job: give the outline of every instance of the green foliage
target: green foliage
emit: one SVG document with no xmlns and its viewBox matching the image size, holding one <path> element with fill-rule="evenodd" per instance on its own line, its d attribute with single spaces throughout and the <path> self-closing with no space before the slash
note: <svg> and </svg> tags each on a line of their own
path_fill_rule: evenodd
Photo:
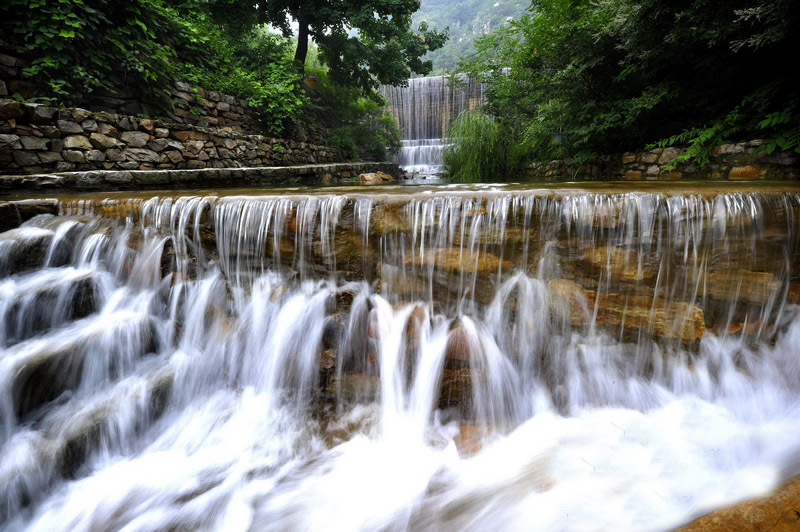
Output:
<svg viewBox="0 0 800 532">
<path fill-rule="evenodd" d="M 278 135 L 300 118 L 303 108 L 308 102 L 308 96 L 301 88 L 295 67 L 290 58 L 291 44 L 261 27 L 252 28 L 234 40 L 218 27 L 212 27 L 207 34 L 207 60 L 201 63 L 183 62 L 178 65 L 178 77 L 211 90 L 216 90 L 245 99 L 260 115 L 265 128 L 271 134 Z"/>
<path fill-rule="evenodd" d="M 340 127 L 331 131 L 328 137 L 328 144 L 340 154 L 344 158 L 348 160 L 354 160 L 358 158 L 358 149 L 353 138 L 353 133 L 351 128 L 347 127 Z"/>
<path fill-rule="evenodd" d="M 381 84 L 403 84 L 415 72 L 424 74 L 431 70 L 431 63 L 421 59 L 427 52 L 441 47 L 446 38 L 443 34 L 428 29 L 427 25 L 421 23 L 416 31 L 412 30 L 411 14 L 419 8 L 419 0 L 373 0 L 369 2 L 350 0 L 331 2 L 324 0 L 274 0 L 258 4 L 263 21 L 271 23 L 288 37 L 294 33 L 291 22 L 297 22 L 297 50 L 295 58 L 301 65 L 305 63 L 309 35 L 318 44 L 321 61 L 328 66 L 331 80 L 341 85 L 355 88 L 367 96 Z"/>
<path fill-rule="evenodd" d="M 711 151 L 714 147 L 729 141 L 744 129 L 743 122 L 744 116 L 738 108 L 724 118 L 704 127 L 688 129 L 678 134 L 647 146 L 646 149 L 661 148 L 678 145 L 688 147 L 685 151 L 665 167 L 673 168 L 679 163 L 693 161 L 702 166 L 710 162 Z"/>
<path fill-rule="evenodd" d="M 327 138 L 330 145 L 346 158 L 351 159 L 359 158 L 378 161 L 386 160 L 389 152 L 396 151 L 401 145 L 401 133 L 394 118 L 386 111 L 385 103 L 380 96 L 365 97 L 361 95 L 359 90 L 341 85 L 330 79 L 326 68 L 312 62 L 310 69 L 314 74 L 317 87 L 311 94 L 311 102 L 307 107 L 304 121 L 309 128 L 320 127 L 330 130 Z"/>
<path fill-rule="evenodd" d="M 204 40 L 196 27 L 180 16 L 176 10 L 161 0 L 7 0 L 0 5 L 0 31 L 18 43 L 20 53 L 31 58 L 31 64 L 23 73 L 49 89 L 49 95 L 66 101 L 101 89 L 112 91 L 118 88 L 134 87 L 156 97 L 167 98 L 177 49 L 196 54 Z"/>
<path fill-rule="evenodd" d="M 794 149 L 792 127 L 772 124 L 774 131 L 758 128 L 760 119 L 799 102 L 800 73 L 788 65 L 786 51 L 800 49 L 800 34 L 793 30 L 800 24 L 800 12 L 792 0 L 686 0 L 677 3 L 652 0 L 533 0 L 529 14 L 506 25 L 475 43 L 476 54 L 463 60 L 458 70 L 487 82 L 488 111 L 513 135 L 521 153 L 535 161 L 566 157 L 580 160 L 599 154 L 641 149 L 645 144 L 684 145 L 690 148 L 685 158 L 705 162 L 715 142 L 772 135 L 766 149 Z"/>
<path fill-rule="evenodd" d="M 448 130 L 446 145 L 443 157 L 445 167 L 449 175 L 456 181 L 472 182 L 504 180 L 509 174 L 510 152 L 514 149 L 509 140 L 510 138 L 499 121 L 479 110 L 465 111 L 458 116 Z"/>
<path fill-rule="evenodd" d="M 794 105 L 782 111 L 769 114 L 758 124 L 758 128 L 766 133 L 764 140 L 765 142 L 759 149 L 771 154 L 777 149 L 784 151 L 792 150 L 796 153 L 800 153 L 800 116 L 797 112 Z"/>
</svg>

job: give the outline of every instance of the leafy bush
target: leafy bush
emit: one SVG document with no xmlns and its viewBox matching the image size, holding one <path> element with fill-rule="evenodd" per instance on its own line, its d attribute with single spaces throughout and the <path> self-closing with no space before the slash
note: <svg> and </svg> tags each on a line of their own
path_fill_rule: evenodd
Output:
<svg viewBox="0 0 800 532">
<path fill-rule="evenodd" d="M 339 127 L 331 131 L 328 136 L 327 139 L 329 146 L 337 151 L 340 155 L 342 157 L 348 160 L 355 160 L 359 157 L 358 149 L 353 138 L 353 132 L 351 128 L 347 127 Z"/>
<path fill-rule="evenodd" d="M 232 40 L 217 27 L 210 27 L 207 42 L 208 60 L 201 63 L 183 62 L 178 65 L 177 74 L 180 78 L 211 90 L 216 90 L 245 99 L 258 112 L 267 131 L 274 135 L 279 135 L 301 116 L 302 110 L 309 100 L 306 93 L 301 89 L 297 69 L 290 57 L 291 44 L 277 35 L 268 33 L 264 27 L 256 27 L 246 31 L 244 35 Z"/>
<path fill-rule="evenodd" d="M 794 0 L 687 0 L 675 3 L 649 0 L 534 0 L 528 15 L 477 41 L 475 55 L 464 59 L 458 69 L 487 83 L 488 110 L 516 139 L 516 145 L 534 161 L 568 157 L 579 160 L 599 154 L 641 149 L 646 144 L 689 146 L 687 157 L 703 163 L 716 142 L 769 135 L 771 149 L 790 149 L 797 121 L 760 126 L 766 118 L 800 103 L 800 73 L 787 63 L 794 50 L 800 49 L 800 34 L 794 30 L 800 23 L 800 13 Z"/>
<path fill-rule="evenodd" d="M 70 102 L 99 89 L 114 91 L 119 88 L 133 87 L 157 98 L 167 99 L 178 47 L 188 53 L 199 53 L 205 40 L 198 28 L 179 15 L 177 11 L 162 0 L 5 0 L 0 7 L 0 30 L 17 44 L 19 52 L 30 59 L 30 65 L 23 73 L 47 89 L 51 97 Z"/>
<path fill-rule="evenodd" d="M 402 136 L 396 121 L 385 109 L 385 101 L 377 93 L 366 97 L 356 88 L 342 86 L 330 79 L 326 68 L 314 60 L 316 53 L 312 48 L 312 60 L 307 64 L 306 69 L 314 80 L 315 88 L 309 91 L 310 102 L 306 107 L 301 122 L 310 129 L 320 128 L 330 130 L 327 140 L 344 158 L 358 158 L 381 161 L 386 159 L 389 153 L 400 149 Z"/>
<path fill-rule="evenodd" d="M 443 156 L 445 168 L 453 180 L 467 182 L 492 181 L 502 180 L 509 176 L 512 164 L 509 158 L 510 152 L 514 149 L 511 145 L 510 138 L 498 120 L 479 110 L 461 112 L 448 130 L 446 146 Z"/>
</svg>

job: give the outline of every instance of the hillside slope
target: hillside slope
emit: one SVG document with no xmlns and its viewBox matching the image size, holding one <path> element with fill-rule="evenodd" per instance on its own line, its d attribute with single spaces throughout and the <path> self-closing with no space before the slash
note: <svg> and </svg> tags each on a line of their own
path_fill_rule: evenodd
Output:
<svg viewBox="0 0 800 532">
<path fill-rule="evenodd" d="M 524 14 L 530 4 L 529 0 L 422 0 L 421 7 L 414 15 L 414 26 L 425 20 L 430 26 L 442 30 L 449 27 L 449 40 L 442 48 L 431 53 L 426 57 L 433 60 L 434 73 L 442 73 L 452 71 L 455 67 L 460 56 L 471 53 L 474 40 L 482 35 L 491 31 L 511 18 L 516 18 Z"/>
</svg>

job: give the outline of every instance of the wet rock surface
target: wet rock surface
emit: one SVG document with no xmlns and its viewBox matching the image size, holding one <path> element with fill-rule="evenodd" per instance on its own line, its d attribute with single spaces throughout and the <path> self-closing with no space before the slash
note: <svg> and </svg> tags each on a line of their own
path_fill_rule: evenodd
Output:
<svg viewBox="0 0 800 532">
<path fill-rule="evenodd" d="M 704 532 L 719 531 L 742 532 L 758 531 L 771 532 L 791 532 L 800 530 L 800 477 L 796 477 L 782 485 L 769 495 L 715 511 L 705 516 L 701 517 L 682 527 L 678 528 L 675 532 Z"/>
<path fill-rule="evenodd" d="M 175 505 L 199 504 L 205 492 L 227 498 L 223 480 L 250 486 L 253 479 L 268 479 L 283 494 L 299 502 L 293 488 L 324 481 L 350 460 L 378 459 L 345 472 L 401 478 L 379 469 L 389 462 L 410 470 L 433 457 L 415 521 L 438 524 L 440 495 L 456 497 L 458 519 L 483 511 L 485 502 L 570 493 L 599 479 L 637 501 L 652 491 L 630 474 L 629 457 L 659 480 L 680 510 L 661 511 L 659 526 L 675 525 L 708 490 L 680 468 L 663 466 L 687 461 L 704 471 L 703 482 L 729 482 L 727 467 L 764 448 L 754 424 L 764 414 L 774 445 L 794 426 L 778 403 L 795 392 L 794 343 L 799 260 L 795 220 L 800 209 L 798 194 L 726 195 L 729 210 L 716 209 L 716 197 L 498 194 L 422 195 L 292 194 L 223 197 L 198 194 L 0 203 L 0 239 L 2 340 L 3 436 L 19 458 L 13 470 L 0 467 L 1 492 L 11 503 L 4 511 L 18 519 L 48 518 L 57 493 L 74 502 L 72 490 L 110 477 L 127 497 L 131 470 L 162 452 L 170 457 L 157 468 L 171 475 L 173 460 L 189 469 L 202 462 L 199 485 L 176 474 Z M 499 480 L 461 491 L 472 470 L 500 455 L 514 467 L 487 466 Z M 724 424 L 718 440 L 701 437 L 708 419 Z M 781 390 L 772 402 L 759 403 L 761 390 Z M 581 497 L 606 496 L 595 483 Z M 149 476 L 132 490 L 150 494 Z M 102 514 L 110 528 L 128 521 Z M 276 501 L 269 494 L 253 504 L 262 508 Z M 652 436 L 669 431 L 674 441 Z M 742 403 L 745 413 L 725 409 Z M 575 522 L 556 517 L 567 529 Z"/>
<path fill-rule="evenodd" d="M 328 184 L 341 180 L 346 180 L 354 172 L 377 169 L 395 173 L 400 171 L 393 163 L 331 163 L 272 167 L 205 168 L 205 166 L 192 169 L 138 169 L 138 163 L 119 170 L 99 170 L 60 172 L 48 174 L 14 175 L 0 175 L 0 190 L 11 191 L 29 191 L 122 190 L 161 189 L 196 187 L 200 188 L 217 187 L 280 185 L 309 185 L 322 183 L 327 175 Z M 135 162 L 158 162 L 158 156 L 131 147 L 127 152 Z M 85 160 L 89 153 L 74 152 L 79 161 Z"/>
</svg>

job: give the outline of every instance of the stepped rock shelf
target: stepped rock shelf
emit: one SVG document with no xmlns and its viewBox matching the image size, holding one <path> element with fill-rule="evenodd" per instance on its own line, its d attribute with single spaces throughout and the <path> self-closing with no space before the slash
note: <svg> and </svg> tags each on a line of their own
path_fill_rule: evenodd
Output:
<svg viewBox="0 0 800 532">
<path fill-rule="evenodd" d="M 581 184 L 535 188 L 529 185 L 358 186 L 99 192 L 29 189 L 0 199 L 0 442 L 0 518 L 12 529 L 149 529 L 668 530 L 727 504 L 764 495 L 797 474 L 800 362 L 800 185 L 785 183 Z M 796 480 L 777 493 L 783 504 L 795 504 Z M 767 522 L 772 514 L 745 507 L 749 524 Z M 780 524 L 795 525 L 788 506 Z"/>
<path fill-rule="evenodd" d="M 352 179 L 363 173 L 384 172 L 395 177 L 399 175 L 399 166 L 393 163 L 357 162 L 268 167 L 234 168 L 211 168 L 191 170 L 101 170 L 25 175 L 0 175 L 0 193 L 54 190 L 58 191 L 81 190 L 131 190 L 173 188 L 190 188 L 332 184 L 342 180 Z"/>
</svg>

